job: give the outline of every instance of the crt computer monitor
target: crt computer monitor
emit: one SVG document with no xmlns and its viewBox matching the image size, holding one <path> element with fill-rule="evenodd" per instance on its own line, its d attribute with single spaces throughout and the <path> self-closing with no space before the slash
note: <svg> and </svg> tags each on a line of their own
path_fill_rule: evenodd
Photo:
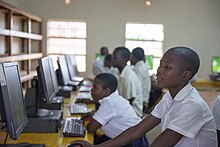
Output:
<svg viewBox="0 0 220 147">
<path fill-rule="evenodd" d="M 153 68 L 153 55 L 145 55 L 145 62 L 149 70 L 152 70 Z"/>
<path fill-rule="evenodd" d="M 23 94 L 18 66 L 19 65 L 15 62 L 10 62 L 12 63 L 0 63 L 0 106 L 1 116 L 3 121 L 6 121 L 7 125 L 6 126 L 6 130 L 10 137 L 14 140 L 18 139 L 19 135 L 20 135 L 27 124 L 28 120 L 25 103 L 24 99 Z"/>
<path fill-rule="evenodd" d="M 38 60 L 39 67 L 38 65 L 37 71 L 39 82 L 40 83 L 39 86 L 40 86 L 43 93 L 43 100 L 47 103 L 51 103 L 51 102 L 55 95 L 55 91 L 53 86 L 53 82 L 51 76 L 50 68 L 49 63 L 49 57 L 44 57 Z"/>
<path fill-rule="evenodd" d="M 211 67 L 212 73 L 216 74 L 220 74 L 220 56 L 214 56 L 213 58 L 212 56 Z"/>
</svg>

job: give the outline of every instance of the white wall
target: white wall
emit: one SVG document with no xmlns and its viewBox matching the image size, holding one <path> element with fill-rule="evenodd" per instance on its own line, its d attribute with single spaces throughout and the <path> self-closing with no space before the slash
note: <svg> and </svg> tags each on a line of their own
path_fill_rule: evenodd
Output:
<svg viewBox="0 0 220 147">
<path fill-rule="evenodd" d="M 206 78 L 210 72 L 210 65 L 211 57 L 214 56 L 220 55 L 220 21 L 219 17 L 220 11 L 220 0 L 152 0 L 152 6 L 147 8 L 144 4 L 144 0 L 71 0 L 72 4 L 68 6 L 64 5 L 63 0 L 13 0 L 13 3 L 25 10 L 40 16 L 44 19 L 43 30 L 45 37 L 46 35 L 46 21 L 50 18 L 62 19 L 85 20 L 87 23 L 88 38 L 87 43 L 87 71 L 85 74 L 91 74 L 91 64 L 94 59 L 94 54 L 99 51 L 100 47 L 104 45 L 109 47 L 113 51 L 115 47 L 124 45 L 125 24 L 128 22 L 159 23 L 163 24 L 165 29 L 164 52 L 170 47 L 179 45 L 188 46 L 197 51 L 201 59 L 201 67 L 197 77 Z M 43 43 L 44 48 L 46 48 L 46 40 Z"/>
</svg>

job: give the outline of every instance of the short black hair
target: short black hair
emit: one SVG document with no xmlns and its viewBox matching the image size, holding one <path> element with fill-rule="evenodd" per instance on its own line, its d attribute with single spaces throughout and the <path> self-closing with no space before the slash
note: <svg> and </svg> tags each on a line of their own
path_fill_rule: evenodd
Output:
<svg viewBox="0 0 220 147">
<path fill-rule="evenodd" d="M 104 46 L 102 47 L 101 47 L 100 51 L 101 55 L 107 55 L 109 50 L 108 47 Z"/>
<path fill-rule="evenodd" d="M 185 63 L 187 67 L 187 69 L 191 71 L 192 73 L 191 79 L 198 71 L 200 66 L 200 60 L 198 54 L 192 49 L 188 47 L 184 47 L 180 46 L 179 47 L 175 47 L 168 49 L 170 50 L 166 51 L 176 55 L 184 60 Z"/>
<path fill-rule="evenodd" d="M 123 47 L 118 47 L 114 50 L 113 54 L 114 53 L 118 52 L 121 56 L 123 59 L 123 60 L 128 61 L 130 60 L 131 53 L 130 52 L 128 49 L 128 48 L 121 46 Z"/>
<path fill-rule="evenodd" d="M 139 47 L 135 48 L 134 48 L 132 52 L 132 54 L 138 61 L 143 60 L 144 60 L 145 55 L 144 52 L 143 48 Z"/>
<path fill-rule="evenodd" d="M 113 75 L 108 73 L 103 73 L 99 74 L 94 78 L 100 80 L 103 88 L 109 88 L 111 93 L 114 93 L 112 92 L 116 91 L 118 84 L 117 78 Z"/>
</svg>

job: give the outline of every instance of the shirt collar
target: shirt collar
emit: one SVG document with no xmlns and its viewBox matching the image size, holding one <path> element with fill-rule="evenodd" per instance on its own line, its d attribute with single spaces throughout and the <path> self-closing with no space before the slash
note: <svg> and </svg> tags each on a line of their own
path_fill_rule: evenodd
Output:
<svg viewBox="0 0 220 147">
<path fill-rule="evenodd" d="M 97 101 L 100 103 L 104 100 L 110 98 L 110 97 L 114 97 L 118 95 L 119 95 L 118 90 L 116 90 L 116 91 L 110 94 L 110 95 L 99 100 Z"/>
<path fill-rule="evenodd" d="M 125 74 L 129 71 L 131 67 L 128 65 L 126 65 L 122 71 L 120 75 L 120 77 L 123 77 L 121 78 L 125 77 Z"/>
<path fill-rule="evenodd" d="M 178 101 L 182 101 L 188 94 L 193 88 L 191 84 L 189 82 L 187 85 L 180 90 L 174 98 L 173 100 Z M 170 97 L 171 98 L 172 98 L 169 92 L 168 93 L 168 94 Z"/>
</svg>

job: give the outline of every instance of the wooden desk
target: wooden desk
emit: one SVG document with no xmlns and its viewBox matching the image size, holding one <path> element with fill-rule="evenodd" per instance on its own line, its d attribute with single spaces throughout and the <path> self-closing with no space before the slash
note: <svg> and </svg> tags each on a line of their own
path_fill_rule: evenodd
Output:
<svg viewBox="0 0 220 147">
<path fill-rule="evenodd" d="M 85 137 L 63 137 L 62 131 L 63 127 L 63 124 L 58 133 L 22 133 L 19 137 L 19 139 L 15 141 L 13 140 L 8 137 L 7 142 L 7 144 L 13 144 L 23 142 L 27 142 L 31 144 L 46 144 L 46 147 L 64 147 L 69 143 L 74 140 L 86 140 L 90 142 L 91 143 L 93 143 L 94 137 L 95 136 L 91 133 L 86 133 Z M 63 119 L 67 118 L 65 117 L 70 117 L 71 115 L 69 111 L 69 106 L 70 102 L 74 102 L 75 101 L 74 98 L 75 94 L 71 95 L 71 98 L 65 98 L 64 102 Z M 0 132 L 0 144 L 3 144 L 6 133 L 4 132 Z M 93 105 L 88 105 L 89 110 L 95 110 L 95 106 Z"/>
<path fill-rule="evenodd" d="M 201 89 L 202 88 L 216 90 L 220 89 L 220 82 L 218 81 L 214 81 L 207 79 L 197 79 L 197 80 L 192 82 L 192 85 L 197 88 Z"/>
</svg>

